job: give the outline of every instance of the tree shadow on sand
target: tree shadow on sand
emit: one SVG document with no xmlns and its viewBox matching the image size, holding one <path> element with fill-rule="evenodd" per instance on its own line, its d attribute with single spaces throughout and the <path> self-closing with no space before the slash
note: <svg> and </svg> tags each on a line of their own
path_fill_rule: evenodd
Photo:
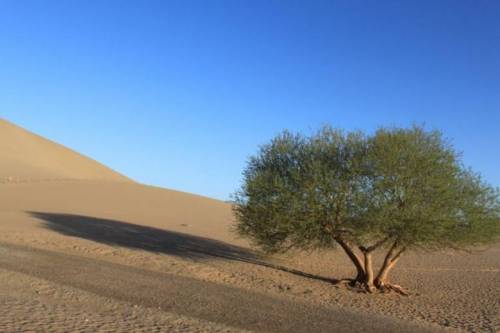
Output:
<svg viewBox="0 0 500 333">
<path fill-rule="evenodd" d="M 82 238 L 104 244 L 142 250 L 155 253 L 161 253 L 196 260 L 208 260 L 216 258 L 244 262 L 279 270 L 299 276 L 336 284 L 341 280 L 318 276 L 265 261 L 262 256 L 248 249 L 213 239 L 150 227 L 132 224 L 126 222 L 79 215 L 41 212 L 27 212 L 32 216 L 43 221 L 46 228 L 64 235 Z"/>
</svg>

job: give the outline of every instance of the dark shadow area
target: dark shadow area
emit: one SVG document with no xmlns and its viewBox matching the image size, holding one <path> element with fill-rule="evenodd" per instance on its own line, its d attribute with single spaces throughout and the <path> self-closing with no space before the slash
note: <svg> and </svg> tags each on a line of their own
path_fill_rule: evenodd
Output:
<svg viewBox="0 0 500 333">
<path fill-rule="evenodd" d="M 155 253 L 161 253 L 196 260 L 206 260 L 215 258 L 238 261 L 268 267 L 304 277 L 337 284 L 340 280 L 318 276 L 282 266 L 267 262 L 258 254 L 248 249 L 213 239 L 150 227 L 132 224 L 125 222 L 79 215 L 39 212 L 27 212 L 32 216 L 45 222 L 45 227 L 61 234 L 85 239 L 109 245 L 142 250 Z"/>
</svg>

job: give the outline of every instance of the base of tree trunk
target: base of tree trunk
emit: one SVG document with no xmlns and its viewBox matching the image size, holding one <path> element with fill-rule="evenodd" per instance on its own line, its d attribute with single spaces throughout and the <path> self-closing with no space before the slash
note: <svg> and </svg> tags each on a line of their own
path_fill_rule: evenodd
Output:
<svg viewBox="0 0 500 333">
<path fill-rule="evenodd" d="M 377 285 L 377 290 L 378 290 L 385 293 L 388 292 L 395 292 L 401 295 L 405 296 L 409 296 L 409 292 L 408 292 L 403 288 L 400 285 L 394 284 L 385 283 L 378 286 Z"/>
<path fill-rule="evenodd" d="M 368 285 L 365 281 L 361 281 L 354 279 L 346 279 L 338 282 L 341 284 L 348 284 L 352 288 L 368 293 L 387 293 L 394 292 L 403 296 L 408 296 L 411 294 L 399 285 L 386 283 L 375 285 Z"/>
</svg>

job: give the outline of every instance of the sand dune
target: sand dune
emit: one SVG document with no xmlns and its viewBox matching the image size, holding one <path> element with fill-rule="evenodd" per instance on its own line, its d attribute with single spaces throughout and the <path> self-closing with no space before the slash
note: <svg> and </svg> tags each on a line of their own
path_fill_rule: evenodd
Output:
<svg viewBox="0 0 500 333">
<path fill-rule="evenodd" d="M 229 233 L 229 225 L 232 221 L 230 205 L 220 201 L 186 193 L 139 184 L 95 161 L 58 144 L 41 137 L 4 120 L 0 120 L 0 177 L 4 182 L 4 186 L 1 190 L 9 195 L 2 196 L 1 211 L 22 212 L 30 211 L 72 213 L 131 221 L 140 224 L 165 228 L 228 240 L 233 238 Z"/>
<path fill-rule="evenodd" d="M 494 332 L 499 327 L 500 246 L 471 256 L 453 253 L 409 254 L 395 271 L 393 278 L 413 291 L 413 296 L 379 295 L 369 296 L 331 284 L 331 280 L 352 275 L 352 267 L 343 254 L 335 251 L 315 254 L 300 253 L 293 257 L 265 258 L 248 247 L 248 243 L 230 231 L 233 220 L 230 204 L 200 196 L 138 184 L 102 165 L 75 152 L 4 121 L 0 121 L 0 209 L 0 315 L 0 331 L 15 332 L 24 330 L 97 332 L 120 331 L 234 332 L 246 329 L 257 331 L 304 330 L 304 323 L 310 323 L 310 311 L 321 318 L 318 326 L 310 325 L 308 331 L 383 331 L 439 331 L 444 328 L 481 332 Z M 213 312 L 203 308 L 187 311 L 201 302 L 209 302 L 211 297 L 216 298 L 217 305 Z M 279 312 L 280 305 L 295 315 L 288 325 L 280 326 L 279 321 L 287 321 L 286 312 Z M 253 315 L 244 317 L 250 306 Z M 158 275 L 170 280 L 163 284 Z M 259 302 L 266 302 L 266 307 L 259 308 Z M 155 304 L 170 304 L 159 309 Z M 127 292 L 127 286 L 133 286 L 133 291 Z M 231 309 L 231 314 L 224 314 L 225 309 Z"/>
<path fill-rule="evenodd" d="M 0 118 L 0 181 L 4 182 L 52 180 L 57 179 L 93 179 L 117 181 L 130 181 L 128 178 L 91 159 L 77 153 L 63 146 L 32 133 Z"/>
</svg>

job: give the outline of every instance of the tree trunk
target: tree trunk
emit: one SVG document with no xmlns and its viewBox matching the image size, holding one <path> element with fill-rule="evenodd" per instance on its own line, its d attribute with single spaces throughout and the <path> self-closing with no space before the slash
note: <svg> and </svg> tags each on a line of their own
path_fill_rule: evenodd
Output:
<svg viewBox="0 0 500 333">
<path fill-rule="evenodd" d="M 397 244 L 398 243 L 394 242 L 388 251 L 384 259 L 384 261 L 380 270 L 375 279 L 375 284 L 378 288 L 382 286 L 386 279 L 387 275 L 391 268 L 392 257 L 394 256 L 394 252 L 396 251 Z"/>
<path fill-rule="evenodd" d="M 390 271 L 397 263 L 401 255 L 405 251 L 405 247 L 402 247 L 398 252 L 398 242 L 396 241 L 393 243 L 386 255 L 382 266 L 376 277 L 373 270 L 373 259 L 372 257 L 373 251 L 385 243 L 388 239 L 388 238 L 381 240 L 370 247 L 358 246 L 359 250 L 363 254 L 363 258 L 359 257 L 349 243 L 340 237 L 336 237 L 335 239 L 342 248 L 353 263 L 357 270 L 357 274 L 356 278 L 352 280 L 352 285 L 356 285 L 366 289 L 367 292 L 373 292 L 374 290 L 387 291 L 395 291 L 403 295 L 409 295 L 400 286 L 387 283 L 387 277 Z"/>
<path fill-rule="evenodd" d="M 368 292 L 372 292 L 374 288 L 374 275 L 372 265 L 372 253 L 369 251 L 363 251 L 364 259 L 364 266 L 365 276 L 364 285 Z"/>
<path fill-rule="evenodd" d="M 353 281 L 354 283 L 359 282 L 363 282 L 365 279 L 365 273 L 363 265 L 360 259 L 353 250 L 347 242 L 340 238 L 334 238 L 337 242 L 342 248 L 353 263 L 356 268 L 357 272 L 357 276 L 356 277 Z"/>
<path fill-rule="evenodd" d="M 396 264 L 398 260 L 397 258 L 396 260 L 392 261 L 388 264 L 383 266 L 375 279 L 375 286 L 380 289 L 382 289 L 387 283 L 387 277 L 390 271 Z"/>
<path fill-rule="evenodd" d="M 405 249 L 404 247 L 396 253 L 397 243 L 394 243 L 388 252 L 385 257 L 384 262 L 374 282 L 376 287 L 381 290 L 393 288 L 387 283 L 387 277 L 390 271 L 396 264 L 400 258 Z M 401 292 L 402 290 L 398 285 L 397 287 Z"/>
</svg>

